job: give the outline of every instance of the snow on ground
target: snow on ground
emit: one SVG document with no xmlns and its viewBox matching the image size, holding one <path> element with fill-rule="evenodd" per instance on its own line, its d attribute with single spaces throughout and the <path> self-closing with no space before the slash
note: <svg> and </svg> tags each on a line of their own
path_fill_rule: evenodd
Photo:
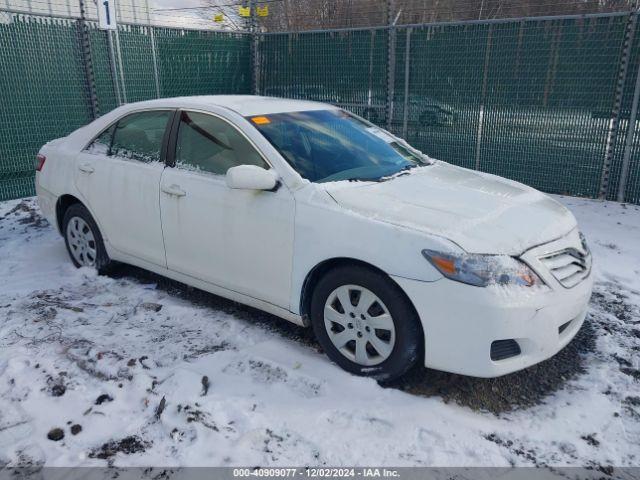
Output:
<svg viewBox="0 0 640 480">
<path fill-rule="evenodd" d="M 341 465 L 440 466 L 587 465 L 611 475 L 610 466 L 640 466 L 640 206 L 558 197 L 578 218 L 594 251 L 596 284 L 589 315 L 582 332 L 559 356 L 531 369 L 494 380 L 475 379 L 420 369 L 403 384 L 388 388 L 341 371 L 322 355 L 308 331 L 268 315 L 130 267 L 122 267 L 109 277 L 72 267 L 59 234 L 40 217 L 34 199 L 0 203 L 0 465 L 46 464 L 50 466 Z"/>
</svg>

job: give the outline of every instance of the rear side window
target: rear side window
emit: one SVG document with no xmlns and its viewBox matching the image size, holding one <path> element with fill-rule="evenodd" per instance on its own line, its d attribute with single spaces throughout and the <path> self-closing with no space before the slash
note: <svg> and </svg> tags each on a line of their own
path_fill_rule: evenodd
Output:
<svg viewBox="0 0 640 480">
<path fill-rule="evenodd" d="M 268 169 L 269 167 L 249 141 L 231 125 L 223 120 L 211 115 L 184 111 L 181 115 L 176 146 L 176 167 L 188 170 L 207 172 L 224 176 L 229 168 L 240 165 L 256 165 Z"/>
<path fill-rule="evenodd" d="M 170 111 L 149 111 L 136 113 L 126 116 L 118 122 L 113 133 L 110 155 L 117 157 L 147 163 L 160 162 L 162 143 Z"/>
</svg>

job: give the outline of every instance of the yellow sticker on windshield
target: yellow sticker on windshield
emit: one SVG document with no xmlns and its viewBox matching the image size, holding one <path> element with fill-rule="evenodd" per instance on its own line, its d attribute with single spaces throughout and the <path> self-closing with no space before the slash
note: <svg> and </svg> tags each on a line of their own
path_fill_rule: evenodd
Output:
<svg viewBox="0 0 640 480">
<path fill-rule="evenodd" d="M 269 118 L 265 116 L 258 116 L 256 117 L 252 117 L 252 120 L 255 124 L 260 125 L 269 124 L 270 122 Z"/>
</svg>

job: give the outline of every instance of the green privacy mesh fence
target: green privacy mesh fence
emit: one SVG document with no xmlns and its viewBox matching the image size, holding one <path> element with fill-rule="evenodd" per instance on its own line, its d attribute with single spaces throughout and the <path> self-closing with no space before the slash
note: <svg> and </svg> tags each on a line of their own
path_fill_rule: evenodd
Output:
<svg viewBox="0 0 640 480">
<path fill-rule="evenodd" d="M 620 123 L 615 136 L 610 178 L 607 193 L 607 198 L 616 200 L 619 187 L 619 181 L 625 148 L 629 131 L 629 125 L 635 86 L 640 60 L 640 21 L 636 25 L 632 43 L 628 71 L 624 81 L 620 109 Z M 640 204 L 640 123 L 637 119 L 631 130 L 629 175 L 624 193 L 624 200 L 632 203 Z"/>
<path fill-rule="evenodd" d="M 608 147 L 612 148 L 611 173 L 604 192 L 607 198 L 615 199 L 638 66 L 640 31 L 634 37 L 625 78 L 619 125 L 612 129 L 613 110 L 629 18 L 628 13 L 577 18 L 554 18 L 424 25 L 389 29 L 263 35 L 261 43 L 261 93 L 327 101 L 343 106 L 389 129 L 429 155 L 455 164 L 504 176 L 549 192 L 594 197 L 600 194 Z M 636 121 L 631 154 L 631 166 L 624 200 L 640 204 L 640 130 Z"/>
<path fill-rule="evenodd" d="M 293 98 L 306 98 L 321 101 L 340 104 L 359 114 L 368 116 L 376 120 L 381 119 L 384 114 L 387 97 L 387 68 L 388 32 L 384 29 L 355 31 L 263 36 L 261 43 L 261 94 Z"/>
<path fill-rule="evenodd" d="M 92 120 L 89 87 L 81 44 L 82 37 L 78 20 L 44 17 L 11 13 L 0 10 L 0 201 L 34 194 L 33 169 L 35 154 L 45 142 L 65 135 Z M 119 25 L 118 40 L 97 28 L 95 23 L 87 22 L 93 77 L 99 112 L 104 114 L 122 103 L 169 96 L 226 93 L 249 93 L 252 81 L 250 36 L 245 34 L 127 25 Z"/>
<path fill-rule="evenodd" d="M 251 35 L 197 30 L 189 30 L 133 25 L 123 25 L 119 29 L 120 56 L 117 55 L 116 68 L 121 94 L 127 102 L 131 102 L 155 98 L 158 90 L 161 97 L 223 93 L 249 93 L 251 86 Z M 154 66 L 153 52 L 155 48 L 156 61 Z M 155 76 L 157 70 L 158 82 L 156 87 Z"/>
<path fill-rule="evenodd" d="M 431 96 L 460 116 L 460 120 L 449 125 L 437 125 L 409 130 L 408 140 L 434 156 L 469 167 L 508 177 L 550 192 L 592 197 L 598 195 L 608 132 L 608 119 L 593 117 L 599 109 L 608 110 L 613 103 L 619 51 L 626 19 L 622 17 L 610 18 L 595 18 L 578 22 L 571 20 L 530 21 L 455 27 L 416 29 L 411 36 L 410 63 L 416 66 L 409 76 L 409 95 Z M 465 50 L 465 64 L 451 62 L 461 48 Z M 420 107 L 410 106 L 409 116 L 413 118 L 420 114 Z M 468 143 L 462 149 L 454 142 L 465 135 Z M 464 94 L 460 95 L 458 81 L 464 77 Z M 470 39 L 463 46 L 455 38 Z"/>
<path fill-rule="evenodd" d="M 640 56 L 640 26 L 628 13 L 575 17 L 450 23 L 381 28 L 258 35 L 258 63 L 253 60 L 250 34 L 120 24 L 117 35 L 99 30 L 94 22 L 86 22 L 93 76 L 87 77 L 79 20 L 0 12 L 0 200 L 33 194 L 33 156 L 44 142 L 64 135 L 92 120 L 91 90 L 95 92 L 99 114 L 104 114 L 122 103 L 168 96 L 226 93 L 251 93 L 254 77 L 262 94 L 336 103 L 390 129 L 433 157 L 515 179 L 549 192 L 616 199 L 626 151 L 630 171 L 623 197 L 627 202 L 640 203 L 640 121 L 629 127 Z"/>
<path fill-rule="evenodd" d="M 89 121 L 90 115 L 84 71 L 79 48 L 77 23 L 70 20 L 52 19 L 11 15 L 4 15 L 0 24 L 0 199 L 13 198 L 33 194 L 33 173 L 34 157 L 41 145 L 47 141 L 61 136 Z"/>
</svg>

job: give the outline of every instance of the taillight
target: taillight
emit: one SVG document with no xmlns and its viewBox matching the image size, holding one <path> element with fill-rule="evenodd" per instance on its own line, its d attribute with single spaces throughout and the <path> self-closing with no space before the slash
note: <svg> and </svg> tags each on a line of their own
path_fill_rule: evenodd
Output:
<svg viewBox="0 0 640 480">
<path fill-rule="evenodd" d="M 36 171 L 41 171 L 45 163 L 46 159 L 46 157 L 45 156 L 41 154 L 37 154 L 36 159 L 36 165 L 35 167 Z"/>
</svg>

